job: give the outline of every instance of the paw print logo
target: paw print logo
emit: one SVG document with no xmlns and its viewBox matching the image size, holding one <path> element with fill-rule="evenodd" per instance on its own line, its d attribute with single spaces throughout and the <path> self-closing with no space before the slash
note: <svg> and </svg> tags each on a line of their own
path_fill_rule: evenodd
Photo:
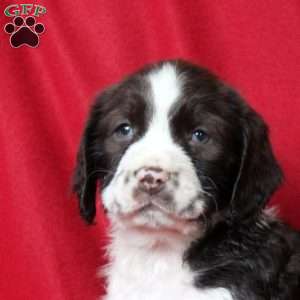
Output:
<svg viewBox="0 0 300 300">
<path fill-rule="evenodd" d="M 7 23 L 4 27 L 4 31 L 8 34 L 10 34 L 10 43 L 12 47 L 17 48 L 23 45 L 27 45 L 27 46 L 35 48 L 39 45 L 39 35 L 45 31 L 45 26 L 41 23 L 36 23 L 34 16 L 28 16 L 25 20 L 22 16 L 18 16 L 13 19 L 12 23 Z"/>
</svg>

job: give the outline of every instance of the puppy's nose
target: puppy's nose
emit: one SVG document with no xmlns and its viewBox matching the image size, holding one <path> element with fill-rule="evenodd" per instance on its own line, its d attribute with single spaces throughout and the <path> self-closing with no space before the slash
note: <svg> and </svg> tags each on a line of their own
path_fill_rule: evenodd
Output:
<svg viewBox="0 0 300 300">
<path fill-rule="evenodd" d="M 160 168 L 156 167 L 148 167 L 146 168 L 142 168 L 138 171 L 136 175 L 138 180 L 139 188 L 140 189 L 145 192 L 152 195 L 157 193 L 162 190 L 165 186 L 165 185 L 169 178 L 169 173 Z"/>
</svg>

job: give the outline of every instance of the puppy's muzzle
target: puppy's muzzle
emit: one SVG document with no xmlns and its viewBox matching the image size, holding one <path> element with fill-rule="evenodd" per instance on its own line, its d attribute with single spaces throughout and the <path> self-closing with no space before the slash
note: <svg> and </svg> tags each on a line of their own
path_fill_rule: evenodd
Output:
<svg viewBox="0 0 300 300">
<path fill-rule="evenodd" d="M 138 181 L 138 189 L 141 191 L 146 193 L 150 195 L 154 195 L 158 193 L 164 189 L 169 178 L 170 177 L 168 172 L 158 167 L 145 167 L 140 169 L 139 169 L 136 174 Z"/>
</svg>

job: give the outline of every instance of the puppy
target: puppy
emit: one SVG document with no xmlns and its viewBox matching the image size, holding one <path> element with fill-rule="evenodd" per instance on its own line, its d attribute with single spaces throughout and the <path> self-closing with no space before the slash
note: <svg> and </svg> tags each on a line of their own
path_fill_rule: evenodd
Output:
<svg viewBox="0 0 300 300">
<path fill-rule="evenodd" d="M 267 127 L 259 115 L 232 89 L 207 70 L 181 60 L 170 60 L 147 66 L 119 83 L 105 90 L 97 99 L 92 108 L 81 142 L 74 179 L 74 190 L 79 198 L 81 216 L 89 223 L 93 222 L 96 210 L 95 202 L 97 182 L 101 184 L 103 205 L 111 222 L 111 242 L 108 248 L 110 263 L 106 271 L 108 285 L 105 300 L 227 300 L 300 299 L 300 235 L 264 209 L 270 197 L 282 181 L 282 173 L 270 146 Z"/>
</svg>

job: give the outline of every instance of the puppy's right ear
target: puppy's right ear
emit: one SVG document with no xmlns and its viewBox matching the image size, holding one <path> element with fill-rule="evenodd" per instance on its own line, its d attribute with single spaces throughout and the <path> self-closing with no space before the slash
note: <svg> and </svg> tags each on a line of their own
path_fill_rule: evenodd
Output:
<svg viewBox="0 0 300 300">
<path fill-rule="evenodd" d="M 77 162 L 73 177 L 73 191 L 77 194 L 79 201 L 80 214 L 88 224 L 92 224 L 96 214 L 96 198 L 97 184 L 98 180 L 102 182 L 105 176 L 103 172 L 106 168 L 106 163 L 100 148 L 103 141 L 103 137 L 99 131 L 99 121 L 104 118 L 108 109 L 108 104 L 110 103 L 115 91 L 118 87 L 118 83 L 104 90 L 96 97 L 95 102 L 91 108 L 88 119 L 81 141 L 77 157 Z"/>
<path fill-rule="evenodd" d="M 79 206 L 81 215 L 88 224 L 90 224 L 93 222 L 96 212 L 96 200 L 97 180 L 95 162 L 93 161 L 92 148 L 92 132 L 94 124 L 90 119 L 87 125 L 82 138 L 77 156 L 77 162 L 74 173 L 73 178 L 73 192 L 75 192 L 79 200 Z"/>
</svg>

